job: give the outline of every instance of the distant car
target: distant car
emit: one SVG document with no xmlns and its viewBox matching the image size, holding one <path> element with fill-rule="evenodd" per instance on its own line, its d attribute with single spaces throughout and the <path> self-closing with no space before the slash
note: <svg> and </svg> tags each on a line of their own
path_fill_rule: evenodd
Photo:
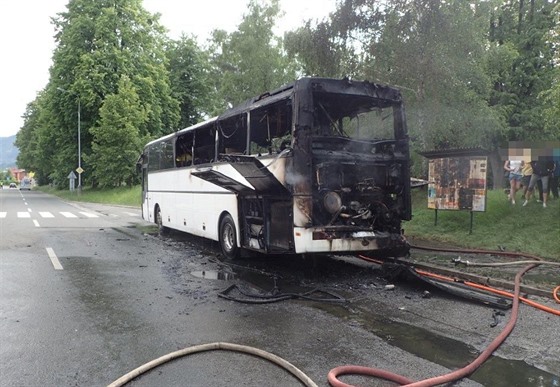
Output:
<svg viewBox="0 0 560 387">
<path fill-rule="evenodd" d="M 16 184 L 12 182 L 12 183 L 9 184 L 9 188 L 17 188 L 17 185 Z"/>
</svg>

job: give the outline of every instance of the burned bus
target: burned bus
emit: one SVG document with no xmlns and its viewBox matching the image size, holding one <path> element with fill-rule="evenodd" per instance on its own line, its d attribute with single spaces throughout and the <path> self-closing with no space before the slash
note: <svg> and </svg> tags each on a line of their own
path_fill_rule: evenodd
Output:
<svg viewBox="0 0 560 387">
<path fill-rule="evenodd" d="M 147 143 L 139 161 L 142 173 L 142 210 L 143 218 L 158 225 L 161 232 L 173 229 L 218 241 L 225 257 L 236 258 L 241 250 L 249 250 L 266 254 L 291 254 L 364 252 L 381 255 L 401 255 L 409 251 L 400 223 L 411 218 L 409 147 L 403 100 L 399 89 L 375 83 L 345 79 L 302 78 L 289 85 L 262 94 L 226 111 L 221 115 Z"/>
</svg>

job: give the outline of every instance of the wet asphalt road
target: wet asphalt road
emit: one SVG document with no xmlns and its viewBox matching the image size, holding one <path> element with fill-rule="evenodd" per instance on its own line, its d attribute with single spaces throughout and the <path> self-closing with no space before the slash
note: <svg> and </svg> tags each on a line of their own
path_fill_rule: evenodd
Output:
<svg viewBox="0 0 560 387">
<path fill-rule="evenodd" d="M 327 386 L 326 376 L 331 368 L 347 364 L 382 367 L 415 380 L 438 375 L 466 364 L 496 336 L 510 314 L 499 316 L 498 327 L 492 328 L 492 308 L 462 301 L 430 289 L 431 298 L 424 298 L 425 285 L 398 281 L 394 290 L 385 290 L 386 281 L 377 267 L 348 257 L 304 259 L 300 257 L 253 257 L 234 262 L 223 262 L 215 243 L 174 233 L 168 238 L 158 237 L 140 218 L 138 209 L 87 204 L 68 204 L 41 193 L 10 190 L 0 194 L 0 386 L 103 386 L 150 360 L 185 347 L 214 342 L 228 342 L 251 346 L 276 354 L 298 367 L 320 386 Z M 495 357 L 467 380 L 460 381 L 457 386 L 554 386 L 560 371 L 560 318 L 522 306 L 519 323 Z M 252 356 L 230 352 L 206 352 L 177 360 L 136 379 L 129 385 L 144 386 L 262 386 L 300 386 L 299 382 L 278 367 Z M 304 292 L 318 287 L 345 297 L 346 303 L 298 299 L 266 304 L 239 303 L 218 297 L 218 293 L 235 283 L 251 291 Z M 345 382 L 371 386 L 388 384 L 351 376 L 342 378 Z M 56 259 L 63 269 L 56 270 Z"/>
</svg>

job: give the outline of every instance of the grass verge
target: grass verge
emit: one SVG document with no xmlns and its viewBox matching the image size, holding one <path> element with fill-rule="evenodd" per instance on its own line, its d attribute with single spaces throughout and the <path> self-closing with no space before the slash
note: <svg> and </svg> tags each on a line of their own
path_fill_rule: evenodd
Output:
<svg viewBox="0 0 560 387">
<path fill-rule="evenodd" d="M 523 201 L 519 193 L 516 206 L 511 204 L 503 190 L 489 190 L 487 194 L 487 201 L 486 212 L 474 212 L 472 234 L 469 234 L 470 224 L 470 211 L 438 211 L 437 227 L 435 223 L 435 211 L 427 208 L 427 190 L 413 190 L 413 219 L 409 222 L 405 222 L 403 226 L 406 235 L 414 239 L 428 241 L 432 244 L 439 243 L 461 247 L 497 250 L 501 246 L 508 251 L 524 252 L 537 255 L 543 258 L 560 262 L 560 199 L 549 199 L 547 208 L 543 208 L 542 204 L 537 202 L 533 197 L 526 207 L 522 206 Z"/>
<path fill-rule="evenodd" d="M 107 189 L 84 188 L 79 194 L 77 190 L 72 192 L 68 190 L 59 190 L 46 186 L 35 188 L 46 193 L 51 194 L 70 201 L 85 202 L 100 203 L 118 205 L 123 205 L 137 207 L 141 207 L 141 186 L 127 187 L 123 187 Z"/>
</svg>

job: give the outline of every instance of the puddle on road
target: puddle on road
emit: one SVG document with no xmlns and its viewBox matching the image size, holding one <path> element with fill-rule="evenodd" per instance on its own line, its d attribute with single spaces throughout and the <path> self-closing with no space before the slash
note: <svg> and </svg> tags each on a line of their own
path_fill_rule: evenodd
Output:
<svg viewBox="0 0 560 387">
<path fill-rule="evenodd" d="M 305 287 L 299 286 L 287 281 L 276 275 L 270 273 L 266 273 L 258 269 L 244 268 L 236 268 L 235 272 L 219 270 L 201 270 L 189 272 L 191 275 L 197 278 L 213 280 L 239 280 L 244 283 L 248 284 L 252 287 L 267 292 L 273 291 L 287 293 L 303 293 L 308 291 L 311 289 Z"/>
<path fill-rule="evenodd" d="M 326 305 L 320 305 L 321 309 L 339 317 L 356 320 L 365 328 L 392 345 L 402 349 L 417 356 L 443 366 L 452 370 L 461 368 L 473 360 L 480 354 L 475 348 L 457 340 L 438 335 L 428 330 L 403 323 L 389 320 L 362 310 L 357 313 L 352 313 L 341 307 Z M 468 378 L 486 386 L 501 387 L 521 386 L 527 387 L 559 386 L 559 377 L 539 369 L 519 360 L 508 360 L 496 356 L 492 356 Z"/>
</svg>

